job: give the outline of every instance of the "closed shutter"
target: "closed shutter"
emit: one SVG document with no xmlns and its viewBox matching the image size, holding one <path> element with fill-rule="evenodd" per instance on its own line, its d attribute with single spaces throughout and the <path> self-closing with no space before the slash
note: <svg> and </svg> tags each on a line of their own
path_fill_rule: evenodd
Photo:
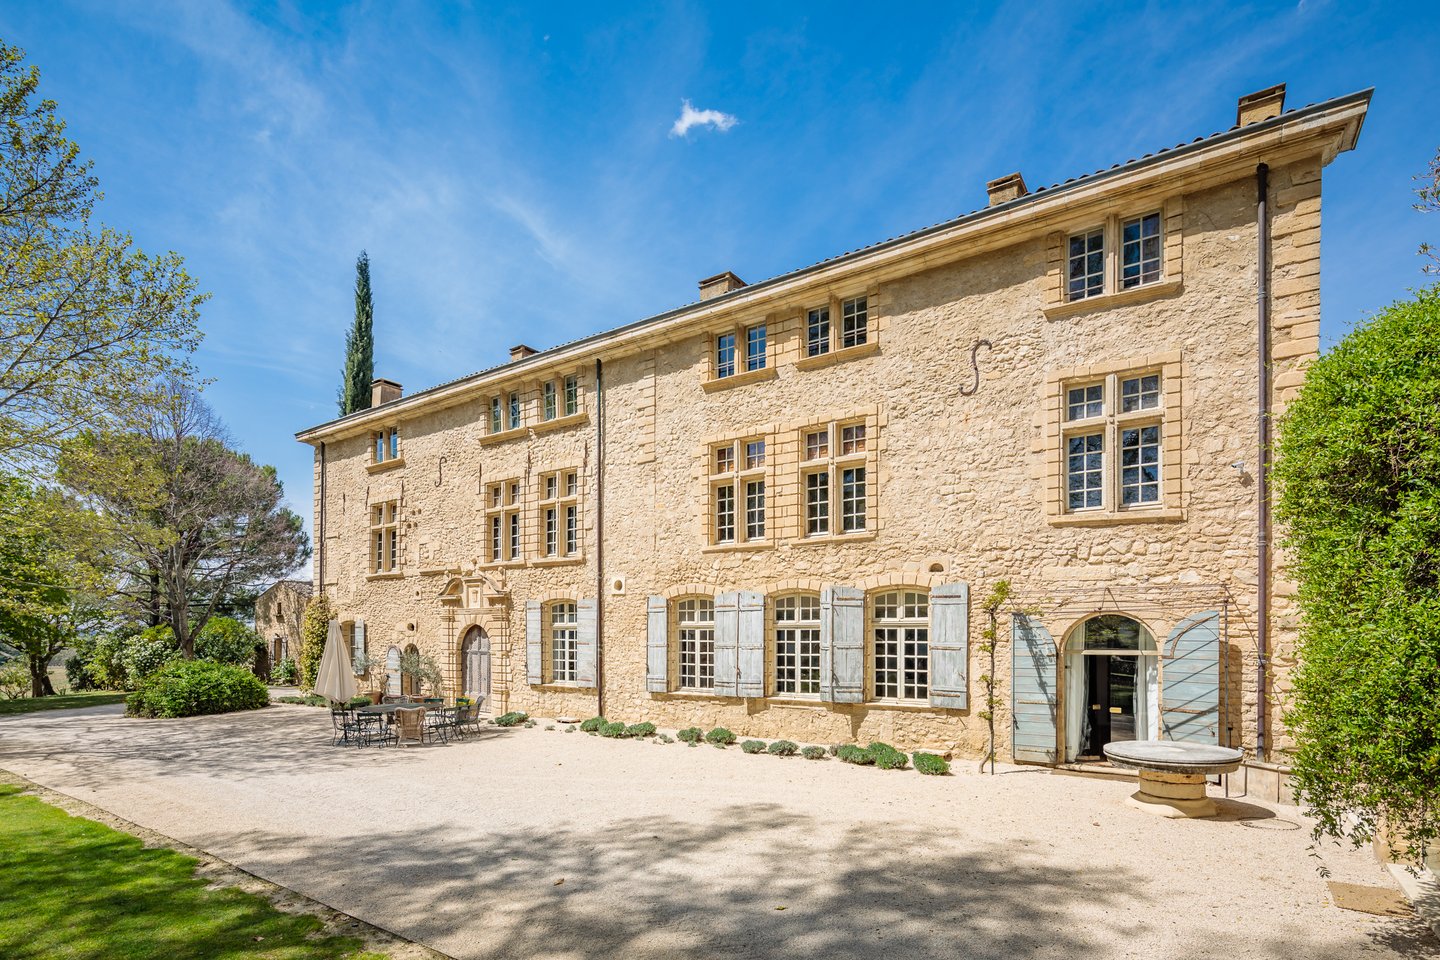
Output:
<svg viewBox="0 0 1440 960">
<path fill-rule="evenodd" d="M 597 600 L 580 600 L 577 604 L 577 682 L 581 687 L 596 687 L 597 627 Z"/>
<path fill-rule="evenodd" d="M 647 665 L 646 688 L 648 692 L 665 692 L 669 690 L 668 669 L 669 661 L 668 604 L 665 598 L 660 596 L 649 596 L 647 608 Z"/>
<path fill-rule="evenodd" d="M 542 637 L 542 606 L 540 602 L 531 600 L 526 602 L 526 654 L 527 682 L 533 686 L 543 683 L 542 655 L 543 650 Z"/>
<path fill-rule="evenodd" d="M 1056 669 L 1057 651 L 1051 634 L 1035 619 L 1023 614 L 1015 614 L 1012 621 L 1012 755 L 1015 760 L 1046 763 L 1057 763 L 1057 722 Z"/>
<path fill-rule="evenodd" d="M 1220 614 L 1214 610 L 1186 617 L 1171 631 L 1163 652 L 1162 725 L 1166 739 L 1218 745 L 1220 741 Z"/>
<path fill-rule="evenodd" d="M 399 695 L 402 691 L 400 668 L 400 650 L 392 645 L 387 651 L 386 660 L 386 695 Z"/>
<path fill-rule="evenodd" d="M 714 607 L 714 693 L 718 696 L 738 697 L 739 647 L 739 594 L 734 591 L 716 595 Z"/>
<path fill-rule="evenodd" d="M 930 658 L 930 677 L 929 700 L 932 706 L 951 709 L 966 709 L 968 705 L 968 584 L 948 584 L 932 588 L 929 600 L 930 622 L 929 650 Z"/>
<path fill-rule="evenodd" d="M 361 619 L 357 619 L 354 624 L 353 631 L 353 672 L 358 675 L 364 672 L 364 666 L 366 658 L 366 643 L 365 622 Z"/>
<path fill-rule="evenodd" d="M 858 589 L 842 586 L 825 587 L 821 594 L 821 699 L 829 702 L 858 703 L 864 700 L 863 614 L 864 594 Z"/>
<path fill-rule="evenodd" d="M 739 638 L 738 649 L 739 665 L 738 696 L 752 698 L 763 697 L 765 693 L 764 684 L 765 663 L 764 652 L 765 620 L 764 595 L 757 592 L 741 591 L 739 595 Z"/>
</svg>

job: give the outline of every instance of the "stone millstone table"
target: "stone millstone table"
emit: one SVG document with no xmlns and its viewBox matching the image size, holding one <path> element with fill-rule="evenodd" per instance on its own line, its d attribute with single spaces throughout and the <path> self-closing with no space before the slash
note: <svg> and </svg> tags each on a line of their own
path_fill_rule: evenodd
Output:
<svg viewBox="0 0 1440 960">
<path fill-rule="evenodd" d="M 1205 785 L 1207 776 L 1236 771 L 1243 758 L 1243 752 L 1234 748 L 1175 741 L 1146 740 L 1112 742 L 1104 746 L 1104 753 L 1114 765 L 1137 770 L 1139 774 L 1139 790 L 1128 798 L 1127 803 L 1145 811 L 1169 818 L 1202 818 L 1216 815 L 1216 804 L 1206 794 Z"/>
</svg>

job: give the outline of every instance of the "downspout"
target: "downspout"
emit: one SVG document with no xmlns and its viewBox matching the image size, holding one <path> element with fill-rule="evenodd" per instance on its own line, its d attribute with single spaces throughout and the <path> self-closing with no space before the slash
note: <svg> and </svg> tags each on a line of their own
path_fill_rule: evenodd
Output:
<svg viewBox="0 0 1440 960">
<path fill-rule="evenodd" d="M 1269 267 L 1271 250 L 1270 227 L 1268 220 L 1268 164 L 1259 163 L 1256 170 L 1257 201 L 1258 313 L 1258 380 L 1259 398 L 1258 415 L 1257 526 L 1257 681 L 1256 758 L 1262 761 L 1267 759 L 1266 705 L 1268 689 L 1270 542 L 1270 512 L 1269 489 L 1271 398 L 1270 315 Z"/>
<path fill-rule="evenodd" d="M 597 706 L 597 715 L 604 716 L 603 598 L 605 594 L 604 557 L 604 484 L 605 447 L 602 361 L 598 357 L 595 362 L 595 375 L 596 469 L 596 591 L 595 658 Z"/>
<path fill-rule="evenodd" d="M 322 440 L 319 444 L 320 467 L 319 486 L 319 504 L 316 537 L 317 542 L 316 557 L 317 576 L 316 595 L 323 595 L 324 591 L 325 512 L 326 508 L 326 444 Z"/>
</svg>

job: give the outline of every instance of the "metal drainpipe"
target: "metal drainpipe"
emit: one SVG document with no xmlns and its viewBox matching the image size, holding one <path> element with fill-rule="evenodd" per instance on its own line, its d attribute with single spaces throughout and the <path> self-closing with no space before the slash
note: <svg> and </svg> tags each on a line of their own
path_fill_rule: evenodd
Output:
<svg viewBox="0 0 1440 960">
<path fill-rule="evenodd" d="M 604 716 L 604 709 L 603 600 L 605 594 L 604 557 L 604 512 L 603 485 L 605 456 L 604 441 L 603 373 L 601 361 L 598 357 L 595 362 L 595 383 L 596 459 L 596 573 L 597 579 L 595 640 L 597 715 Z"/>
<path fill-rule="evenodd" d="M 1268 165 L 1260 162 L 1256 169 L 1257 202 L 1258 279 L 1257 288 L 1258 310 L 1258 379 L 1259 383 L 1257 488 L 1258 504 L 1257 662 L 1256 757 L 1262 761 L 1267 759 L 1266 701 L 1268 684 L 1269 554 L 1270 510 L 1268 481 L 1270 460 L 1271 387 L 1269 274 L 1270 252 L 1270 229 L 1268 219 Z"/>
<path fill-rule="evenodd" d="M 323 441 L 319 443 L 320 465 L 319 490 L 320 494 L 316 536 L 317 544 L 316 554 L 317 562 L 317 584 L 316 595 L 324 595 L 324 570 L 326 483 L 326 445 Z"/>
</svg>

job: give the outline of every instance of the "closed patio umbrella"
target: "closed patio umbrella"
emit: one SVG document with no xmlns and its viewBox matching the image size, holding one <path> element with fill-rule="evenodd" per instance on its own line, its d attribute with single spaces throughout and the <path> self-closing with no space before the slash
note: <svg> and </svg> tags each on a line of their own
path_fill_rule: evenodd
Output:
<svg viewBox="0 0 1440 960">
<path fill-rule="evenodd" d="M 356 696 L 357 691 L 351 666 L 347 661 L 345 646 L 338 621 L 332 619 L 329 623 L 326 644 L 317 673 L 315 693 L 336 702 L 344 703 Z"/>
</svg>

